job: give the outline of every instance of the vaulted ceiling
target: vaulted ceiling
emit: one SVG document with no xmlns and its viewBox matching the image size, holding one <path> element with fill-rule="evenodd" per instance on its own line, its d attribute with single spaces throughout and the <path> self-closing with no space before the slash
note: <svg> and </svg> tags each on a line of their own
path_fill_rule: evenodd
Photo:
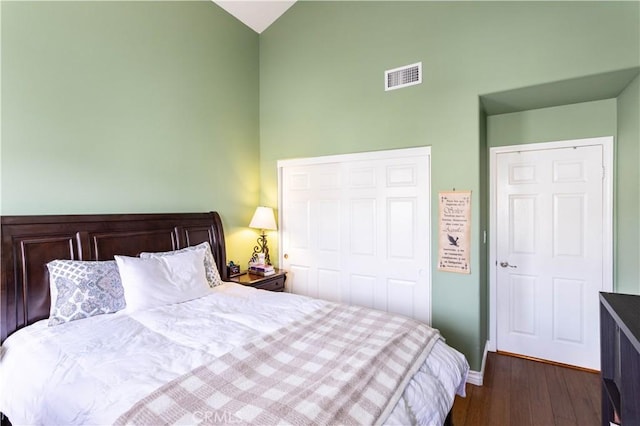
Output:
<svg viewBox="0 0 640 426">
<path fill-rule="evenodd" d="M 296 0 L 212 0 L 218 5 L 258 33 L 262 32 L 276 20 L 294 4 Z"/>
</svg>

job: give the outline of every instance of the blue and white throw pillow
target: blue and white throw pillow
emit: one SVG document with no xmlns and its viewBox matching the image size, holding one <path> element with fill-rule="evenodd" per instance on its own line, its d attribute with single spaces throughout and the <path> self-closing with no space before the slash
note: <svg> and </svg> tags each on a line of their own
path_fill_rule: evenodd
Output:
<svg viewBox="0 0 640 426">
<path fill-rule="evenodd" d="M 165 252 L 146 252 L 140 253 L 140 258 L 160 257 L 167 256 L 194 250 L 204 250 L 204 265 L 206 277 L 210 287 L 215 287 L 223 283 L 221 278 L 214 258 L 209 243 L 206 241 L 197 245 L 173 251 Z"/>
<path fill-rule="evenodd" d="M 125 308 L 126 304 L 118 267 L 115 261 L 90 261 L 54 260 L 47 264 L 51 294 L 51 306 L 49 322 L 49 326 L 56 325 L 101 314 L 113 313 Z"/>
</svg>

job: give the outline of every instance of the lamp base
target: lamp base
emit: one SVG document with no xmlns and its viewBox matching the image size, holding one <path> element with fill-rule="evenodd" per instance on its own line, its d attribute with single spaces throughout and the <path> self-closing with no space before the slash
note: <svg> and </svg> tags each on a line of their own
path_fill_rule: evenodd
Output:
<svg viewBox="0 0 640 426">
<path fill-rule="evenodd" d="M 257 244 L 254 248 L 250 262 L 254 263 L 258 261 L 258 254 L 264 254 L 264 260 L 266 265 L 271 265 L 270 257 L 269 256 L 269 251 L 267 243 L 267 239 L 266 235 L 263 230 L 263 232 L 257 240 Z"/>
</svg>

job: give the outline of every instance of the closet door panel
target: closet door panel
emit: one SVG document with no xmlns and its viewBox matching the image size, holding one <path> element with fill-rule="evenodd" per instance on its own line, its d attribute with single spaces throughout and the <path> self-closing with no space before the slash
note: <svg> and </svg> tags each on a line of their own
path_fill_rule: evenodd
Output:
<svg viewBox="0 0 640 426">
<path fill-rule="evenodd" d="M 351 304 L 365 306 L 402 314 L 430 323 L 430 263 L 430 153 L 428 148 L 413 149 L 285 161 L 279 162 L 281 266 L 288 271 L 287 288 L 290 292 Z"/>
</svg>

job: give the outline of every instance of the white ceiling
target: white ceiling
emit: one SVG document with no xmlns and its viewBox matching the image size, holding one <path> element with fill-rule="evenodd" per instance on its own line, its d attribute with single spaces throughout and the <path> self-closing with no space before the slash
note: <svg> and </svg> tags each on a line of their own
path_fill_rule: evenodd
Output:
<svg viewBox="0 0 640 426">
<path fill-rule="evenodd" d="M 218 5 L 258 33 L 262 32 L 294 4 L 296 0 L 212 0 Z"/>
</svg>

